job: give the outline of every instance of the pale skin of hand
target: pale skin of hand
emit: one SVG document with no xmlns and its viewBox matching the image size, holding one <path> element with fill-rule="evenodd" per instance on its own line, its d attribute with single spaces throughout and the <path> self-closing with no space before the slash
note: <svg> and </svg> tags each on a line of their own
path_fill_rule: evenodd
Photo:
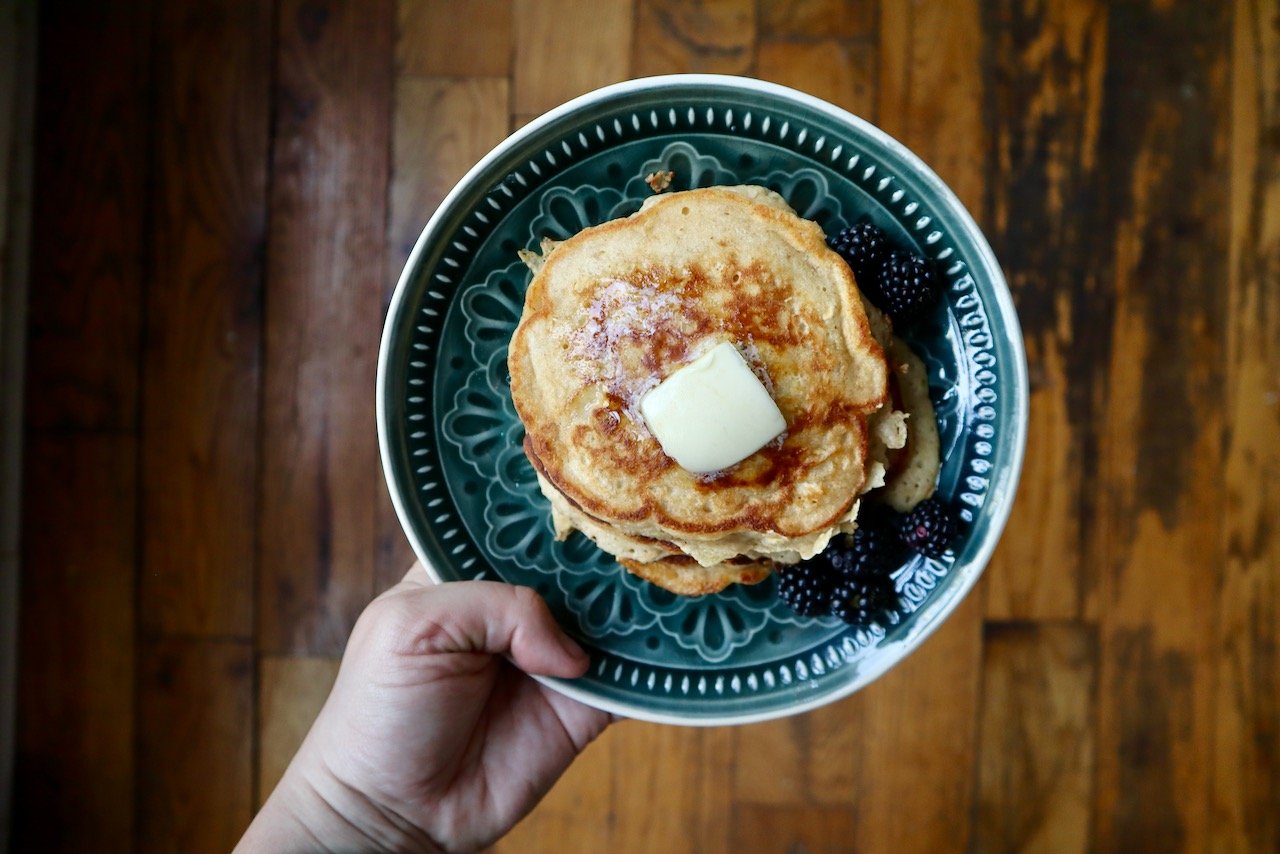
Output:
<svg viewBox="0 0 1280 854">
<path fill-rule="evenodd" d="M 243 837 L 236 851 L 341 850 L 471 851 L 493 843 L 532 809 L 573 760 L 612 721 L 610 716 L 548 689 L 527 674 L 573 678 L 584 674 L 589 659 L 555 622 L 542 600 L 531 589 L 480 581 L 434 585 L 419 564 L 401 582 L 369 605 L 353 629 L 333 690 L 286 773 Z"/>
</svg>

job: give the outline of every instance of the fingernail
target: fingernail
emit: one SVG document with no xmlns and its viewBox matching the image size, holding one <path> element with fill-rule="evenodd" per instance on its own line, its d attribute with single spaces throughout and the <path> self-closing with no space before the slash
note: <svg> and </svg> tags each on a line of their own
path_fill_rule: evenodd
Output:
<svg viewBox="0 0 1280 854">
<path fill-rule="evenodd" d="M 575 660 L 584 662 L 588 660 L 588 656 L 584 649 L 575 641 L 566 634 L 561 634 L 560 639 L 560 645 L 567 655 Z"/>
</svg>

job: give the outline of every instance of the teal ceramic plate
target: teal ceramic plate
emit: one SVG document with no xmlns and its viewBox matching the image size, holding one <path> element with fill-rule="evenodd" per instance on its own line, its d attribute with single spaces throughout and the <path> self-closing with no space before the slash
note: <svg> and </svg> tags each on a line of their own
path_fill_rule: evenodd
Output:
<svg viewBox="0 0 1280 854">
<path fill-rule="evenodd" d="M 690 75 L 637 80 L 606 88 L 574 100 L 521 129 L 485 157 L 451 192 L 424 230 L 402 274 L 386 321 L 378 375 L 378 424 L 385 472 L 401 522 L 418 556 L 436 580 L 487 578 L 535 587 L 593 658 L 588 675 L 573 681 L 548 680 L 558 691 L 625 716 L 672 723 L 711 725 L 749 722 L 802 712 L 850 694 L 903 658 L 943 621 L 980 576 L 1007 518 L 1023 456 L 1027 410 L 1026 360 L 1010 294 L 987 242 L 953 193 L 904 146 L 857 117 L 794 90 L 743 78 Z M 515 252 L 635 211 L 651 191 L 642 178 L 657 169 L 675 171 L 675 189 L 744 183 L 762 184 L 780 192 L 799 213 L 833 232 L 864 217 L 879 223 L 898 245 L 911 245 L 935 260 L 945 275 L 945 304 L 910 339 L 927 363 L 944 446 L 939 493 L 963 509 L 964 533 L 947 560 L 914 559 L 894 576 L 903 607 L 886 626 L 856 631 L 835 621 L 798 618 L 777 601 L 775 581 L 696 598 L 674 597 L 624 572 L 581 535 L 555 543 L 546 504 L 521 449 L 522 429 L 510 400 L 505 356 L 530 277 Z"/>
</svg>

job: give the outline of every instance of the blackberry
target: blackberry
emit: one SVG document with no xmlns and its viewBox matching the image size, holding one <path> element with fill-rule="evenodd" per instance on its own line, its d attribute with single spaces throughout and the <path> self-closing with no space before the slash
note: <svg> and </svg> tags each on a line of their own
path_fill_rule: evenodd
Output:
<svg viewBox="0 0 1280 854">
<path fill-rule="evenodd" d="M 873 622 L 884 619 L 887 613 L 898 606 L 898 597 L 892 581 L 887 575 L 877 574 L 868 576 L 846 577 L 837 583 L 831 593 L 831 613 L 850 625 L 866 626 Z"/>
<path fill-rule="evenodd" d="M 828 240 L 828 245 L 842 257 L 854 272 L 860 288 L 865 289 L 871 278 L 878 273 L 878 269 L 887 248 L 887 241 L 883 232 L 876 226 L 870 223 L 864 222 L 850 226 Z"/>
<path fill-rule="evenodd" d="M 903 250 L 896 250 L 885 255 L 876 273 L 862 290 L 876 307 L 887 313 L 896 324 L 909 322 L 924 314 L 937 301 L 937 286 L 935 274 L 928 261 L 918 254 Z"/>
<path fill-rule="evenodd" d="M 844 538 L 841 545 L 829 547 L 827 554 L 832 566 L 839 575 L 851 577 L 875 574 L 887 575 L 894 571 L 901 562 L 903 547 L 894 530 L 877 524 L 862 524 L 849 536 Z"/>
<path fill-rule="evenodd" d="M 957 533 L 957 521 L 951 511 L 941 502 L 935 498 L 929 498 L 919 504 L 908 514 L 903 517 L 900 524 L 899 535 L 901 542 L 908 547 L 929 557 L 941 558 Z"/>
<path fill-rule="evenodd" d="M 778 590 L 780 598 L 795 612 L 803 616 L 817 616 L 829 612 L 832 578 L 828 568 L 819 561 L 806 561 L 796 565 L 778 569 L 779 581 Z"/>
</svg>

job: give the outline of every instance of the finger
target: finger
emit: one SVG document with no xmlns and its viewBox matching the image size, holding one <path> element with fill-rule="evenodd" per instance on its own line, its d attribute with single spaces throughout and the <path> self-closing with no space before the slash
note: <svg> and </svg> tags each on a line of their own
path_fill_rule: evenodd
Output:
<svg viewBox="0 0 1280 854">
<path fill-rule="evenodd" d="M 479 652 L 509 656 L 518 667 L 531 674 L 575 678 L 584 674 L 589 662 L 583 650 L 562 631 L 542 599 L 530 588 L 485 581 L 449 582 L 421 589 L 411 596 L 416 613 L 411 622 L 410 650 L 419 654 Z"/>
<path fill-rule="evenodd" d="M 419 561 L 415 560 L 402 579 L 401 584 L 406 584 L 416 587 L 427 587 L 432 586 L 434 582 L 423 564 Z"/>
</svg>

